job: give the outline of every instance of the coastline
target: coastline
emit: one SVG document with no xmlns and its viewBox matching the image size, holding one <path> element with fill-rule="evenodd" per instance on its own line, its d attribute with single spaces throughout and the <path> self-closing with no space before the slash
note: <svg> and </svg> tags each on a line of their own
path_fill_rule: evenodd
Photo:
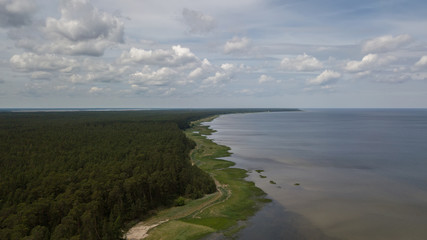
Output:
<svg viewBox="0 0 427 240">
<path fill-rule="evenodd" d="M 233 237 L 233 239 L 255 240 L 260 239 L 291 239 L 300 240 L 307 239 L 330 240 L 338 240 L 325 234 L 322 230 L 315 226 L 307 219 L 303 216 L 286 208 L 283 204 L 274 199 L 274 196 L 268 194 L 268 189 L 273 188 L 279 190 L 283 187 L 275 182 L 276 179 L 264 170 L 272 162 L 260 160 L 259 164 L 251 165 L 247 165 L 247 159 L 245 158 L 245 163 L 233 154 L 221 159 L 235 163 L 234 167 L 246 170 L 247 175 L 246 180 L 254 183 L 259 188 L 266 193 L 269 198 L 269 202 L 264 205 L 244 222 L 245 226 L 237 233 Z M 224 144 L 231 147 L 236 151 L 233 145 L 229 145 L 221 141 L 217 142 L 218 139 L 214 136 L 209 136 L 208 138 L 218 144 Z M 216 128 L 210 122 L 205 122 L 208 128 L 213 128 L 212 134 L 222 130 Z M 224 239 L 222 238 L 204 238 L 204 240 Z M 235 115 L 246 114 L 244 113 L 232 114 Z M 296 188 L 300 187 L 292 184 Z"/>
<path fill-rule="evenodd" d="M 200 124 L 204 122 L 209 122 L 219 116 L 217 115 L 192 122 L 190 128 L 185 131 L 186 136 L 196 142 L 196 146 L 190 154 L 192 163 L 211 175 L 215 181 L 218 191 L 195 200 L 186 200 L 185 206 L 174 207 L 160 211 L 154 216 L 140 223 L 129 229 L 125 236 L 128 240 L 145 239 L 174 239 L 178 238 L 187 239 L 200 239 L 206 237 L 208 238 L 214 234 L 216 238 L 220 236 L 227 238 L 235 237 L 237 233 L 245 227 L 245 221 L 256 213 L 263 206 L 272 200 L 267 198 L 265 193 L 252 182 L 245 179 L 248 175 L 248 171 L 233 167 L 236 163 L 220 159 L 231 155 L 229 147 L 217 144 L 206 137 L 215 131 L 206 126 Z"/>
<path fill-rule="evenodd" d="M 278 235 L 282 239 L 401 239 L 409 238 L 420 239 L 426 234 L 425 224 L 427 207 L 425 185 L 425 171 L 426 167 L 424 145 L 427 127 L 426 112 L 418 110 L 406 111 L 391 110 L 379 112 L 360 110 L 334 110 L 308 111 L 303 114 L 277 114 L 261 113 L 244 116 L 231 114 L 222 116 L 211 123 L 205 124 L 218 131 L 209 137 L 218 143 L 232 147 L 233 155 L 224 159 L 236 162 L 237 167 L 252 170 L 249 179 L 262 189 L 289 214 L 277 214 L 277 209 L 268 205 L 259 211 L 248 222 L 248 227 L 241 231 L 238 239 L 276 239 Z M 284 226 L 294 228 L 301 238 L 289 236 Z M 360 129 L 353 126 L 365 126 Z M 264 170 L 262 174 L 255 170 Z M 270 180 L 276 181 L 271 185 Z"/>
</svg>

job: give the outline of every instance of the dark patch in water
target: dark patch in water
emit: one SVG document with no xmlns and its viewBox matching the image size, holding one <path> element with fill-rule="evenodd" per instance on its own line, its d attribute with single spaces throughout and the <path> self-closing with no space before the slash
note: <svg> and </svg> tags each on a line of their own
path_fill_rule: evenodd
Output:
<svg viewBox="0 0 427 240">
<path fill-rule="evenodd" d="M 303 240 L 307 239 L 318 240 L 330 240 L 335 239 L 328 236 L 309 222 L 300 215 L 285 209 L 277 202 L 273 201 L 267 205 L 248 220 L 248 226 L 238 233 L 238 239 L 247 240 L 270 239 L 282 239 Z"/>
<path fill-rule="evenodd" d="M 274 201 L 266 205 L 245 223 L 246 227 L 239 232 L 234 237 L 228 238 L 220 233 L 213 233 L 202 239 L 205 240 L 224 240 L 228 239 L 251 240 L 269 239 L 273 240 L 278 239 L 301 240 L 339 240 L 336 238 L 331 238 L 314 226 L 300 215 L 285 209 L 278 203 Z"/>
</svg>

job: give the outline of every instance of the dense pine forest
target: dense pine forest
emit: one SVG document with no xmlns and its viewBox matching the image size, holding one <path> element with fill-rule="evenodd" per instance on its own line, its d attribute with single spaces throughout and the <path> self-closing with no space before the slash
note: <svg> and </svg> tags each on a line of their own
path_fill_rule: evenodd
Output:
<svg viewBox="0 0 427 240">
<path fill-rule="evenodd" d="M 191 121 L 212 115 L 239 112 L 265 111 L 265 109 L 213 109 L 209 110 L 166 110 L 107 112 L 0 112 L 0 239 L 121 239 L 123 226 L 129 221 L 142 218 L 158 207 L 171 206 L 177 197 L 197 198 L 216 191 L 215 183 L 207 174 L 191 164 L 188 153 L 195 147 L 195 143 L 185 137 L 182 130 L 188 127 Z M 277 111 L 284 109 L 273 109 Z"/>
</svg>

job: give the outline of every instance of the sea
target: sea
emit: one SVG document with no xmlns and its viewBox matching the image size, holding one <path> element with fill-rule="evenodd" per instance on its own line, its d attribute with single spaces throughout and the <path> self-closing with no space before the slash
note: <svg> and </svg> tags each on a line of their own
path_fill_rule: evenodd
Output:
<svg viewBox="0 0 427 240">
<path fill-rule="evenodd" d="M 417 240 L 427 239 L 427 109 L 305 109 L 299 112 L 272 112 L 222 115 L 211 122 L 203 123 L 217 131 L 208 137 L 217 143 L 231 147 L 232 155 L 224 159 L 237 163 L 235 167 L 249 170 L 248 179 L 265 191 L 272 202 L 266 205 L 246 222 L 247 227 L 238 234 L 238 239 L 316 239 L 383 240 L 406 239 Z"/>
</svg>

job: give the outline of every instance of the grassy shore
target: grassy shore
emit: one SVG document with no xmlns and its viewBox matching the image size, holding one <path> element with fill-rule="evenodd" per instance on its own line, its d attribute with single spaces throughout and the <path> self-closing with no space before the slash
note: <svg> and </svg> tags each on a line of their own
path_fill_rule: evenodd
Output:
<svg viewBox="0 0 427 240">
<path fill-rule="evenodd" d="M 226 237 L 232 237 L 241 229 L 245 227 L 244 220 L 253 215 L 265 202 L 269 202 L 263 191 L 255 186 L 253 182 L 246 181 L 247 171 L 232 167 L 235 163 L 223 160 L 217 158 L 225 157 L 230 155 L 228 147 L 219 145 L 208 139 L 204 136 L 210 135 L 213 131 L 207 127 L 200 124 L 202 122 L 211 121 L 215 117 L 207 118 L 192 123 L 192 127 L 186 130 L 186 135 L 197 143 L 196 148 L 192 151 L 191 156 L 192 161 L 200 168 L 207 172 L 215 179 L 218 191 L 217 192 L 196 200 L 188 200 L 184 206 L 176 207 L 161 211 L 156 216 L 144 221 L 145 225 L 155 225 L 156 223 L 166 221 L 160 225 L 150 230 L 147 239 L 199 239 L 210 234 L 215 232 L 223 235 Z"/>
</svg>

